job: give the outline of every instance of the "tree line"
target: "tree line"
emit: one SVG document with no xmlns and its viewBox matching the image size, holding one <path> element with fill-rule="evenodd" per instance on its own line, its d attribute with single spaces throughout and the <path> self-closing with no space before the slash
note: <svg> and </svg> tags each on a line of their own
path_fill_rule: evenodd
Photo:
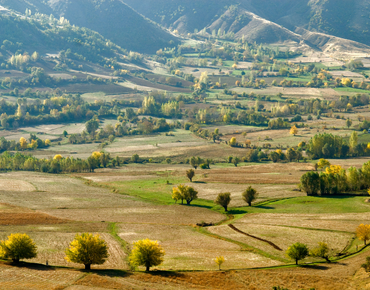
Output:
<svg viewBox="0 0 370 290">
<path fill-rule="evenodd" d="M 361 190 L 370 189 L 370 161 L 363 164 L 362 168 L 358 169 L 354 167 L 351 167 L 347 170 L 338 165 L 331 165 L 328 161 L 323 159 L 317 163 L 326 169 L 320 173 L 313 170 L 302 175 L 300 181 L 300 188 L 308 194 L 306 195 L 315 196 L 319 195 L 322 196 L 334 194 L 342 194 L 348 192 L 355 192 Z"/>
</svg>

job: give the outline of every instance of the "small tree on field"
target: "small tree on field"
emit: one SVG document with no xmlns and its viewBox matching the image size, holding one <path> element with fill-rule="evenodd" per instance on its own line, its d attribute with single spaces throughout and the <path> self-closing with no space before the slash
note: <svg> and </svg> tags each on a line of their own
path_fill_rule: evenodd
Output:
<svg viewBox="0 0 370 290">
<path fill-rule="evenodd" d="M 192 180 L 195 175 L 195 171 L 192 169 L 190 169 L 186 171 L 186 175 L 187 177 L 190 181 L 191 183 L 192 181 Z"/>
<path fill-rule="evenodd" d="M 308 247 L 304 244 L 298 242 L 292 245 L 287 249 L 286 254 L 288 257 L 296 261 L 296 265 L 298 265 L 298 261 L 303 259 L 308 256 L 309 252 Z"/>
<path fill-rule="evenodd" d="M 228 206 L 231 200 L 231 194 L 228 192 L 224 193 L 220 193 L 217 197 L 215 201 L 215 203 L 221 206 L 227 211 Z"/>
<path fill-rule="evenodd" d="M 139 155 L 138 154 L 134 154 L 133 156 L 132 154 L 131 161 L 131 162 L 136 163 L 138 163 L 140 159 Z"/>
<path fill-rule="evenodd" d="M 290 130 L 290 134 L 295 136 L 298 132 L 298 130 L 296 126 L 294 125 Z"/>
<path fill-rule="evenodd" d="M 347 128 L 350 128 L 352 124 L 352 120 L 348 118 L 347 117 L 346 124 Z"/>
<path fill-rule="evenodd" d="M 329 258 L 329 248 L 327 244 L 328 243 L 320 242 L 319 241 L 318 247 L 315 248 L 310 251 L 310 256 L 314 257 L 318 257 L 323 258 L 328 262 L 330 263 L 331 262 Z"/>
<path fill-rule="evenodd" d="M 146 271 L 150 271 L 150 267 L 157 266 L 163 262 L 163 258 L 165 254 L 165 252 L 162 248 L 157 241 L 152 241 L 148 239 L 143 239 L 145 240 L 140 240 L 134 243 L 134 247 L 132 251 L 129 259 L 131 264 L 135 266 L 146 266 Z"/>
<path fill-rule="evenodd" d="M 85 128 L 86 126 L 86 131 L 94 137 L 96 131 L 99 127 L 99 122 L 97 121 L 98 120 L 92 119 L 87 122 L 86 121 Z"/>
<path fill-rule="evenodd" d="M 218 256 L 220 257 L 217 257 L 214 259 L 215 263 L 219 266 L 219 270 L 221 270 L 221 266 L 225 261 L 224 257 L 222 256 Z"/>
<path fill-rule="evenodd" d="M 250 186 L 242 193 L 242 197 L 245 202 L 248 203 L 249 206 L 251 206 L 253 201 L 257 199 L 258 194 L 256 190 Z"/>
<path fill-rule="evenodd" d="M 238 157 L 234 157 L 232 161 L 235 167 L 237 167 L 240 162 L 240 159 Z"/>
<path fill-rule="evenodd" d="M 6 241 L 0 241 L 0 254 L 1 258 L 12 259 L 13 262 L 18 263 L 22 259 L 29 259 L 37 257 L 37 248 L 35 244 L 31 238 L 26 234 L 22 234 L 16 233 L 18 234 L 11 234 Z"/>
<path fill-rule="evenodd" d="M 177 200 L 181 200 L 181 204 L 183 204 L 184 199 L 187 203 L 187 205 L 191 205 L 189 204 L 195 199 L 197 199 L 197 196 L 198 192 L 193 188 L 189 186 L 181 185 L 178 186 L 173 188 L 172 198 L 177 202 Z"/>
<path fill-rule="evenodd" d="M 357 227 L 356 232 L 356 234 L 359 240 L 364 241 L 365 246 L 368 239 L 369 241 L 370 237 L 370 225 L 361 224 Z"/>
<path fill-rule="evenodd" d="M 237 145 L 237 141 L 235 137 L 232 137 L 229 142 L 230 146 L 233 147 Z"/>
<path fill-rule="evenodd" d="M 190 162 L 191 166 L 195 169 L 197 169 L 197 168 L 201 162 L 198 161 L 200 161 L 199 158 L 197 158 L 193 156 L 190 160 Z"/>
<path fill-rule="evenodd" d="M 80 234 L 82 235 L 77 234 L 74 240 L 70 244 L 69 248 L 67 248 L 65 252 L 66 256 L 65 259 L 69 262 L 84 264 L 86 270 L 90 270 L 92 264 L 103 264 L 109 256 L 108 251 L 108 247 L 106 243 L 98 234 L 94 236 L 93 234 L 87 233 Z"/>
</svg>

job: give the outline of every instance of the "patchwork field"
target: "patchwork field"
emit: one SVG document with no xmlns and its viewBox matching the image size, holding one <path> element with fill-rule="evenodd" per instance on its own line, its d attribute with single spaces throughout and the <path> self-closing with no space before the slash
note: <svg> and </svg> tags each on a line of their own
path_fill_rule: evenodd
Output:
<svg viewBox="0 0 370 290">
<path fill-rule="evenodd" d="M 188 182 L 184 174 L 190 165 L 168 164 L 131 164 L 118 169 L 102 169 L 94 173 L 83 173 L 72 176 L 22 172 L 0 173 L 0 201 L 0 240 L 11 233 L 20 232 L 29 234 L 38 246 L 39 255 L 27 267 L 15 268 L 4 262 L 0 263 L 0 287 L 39 289 L 34 285 L 42 285 L 47 289 L 119 289 L 127 287 L 158 289 L 229 289 L 246 285 L 255 285 L 256 289 L 268 289 L 280 283 L 293 289 L 307 285 L 320 289 L 338 289 L 336 285 L 347 285 L 345 289 L 356 289 L 356 281 L 346 278 L 358 271 L 359 255 L 349 259 L 351 268 L 345 266 L 347 260 L 337 263 L 286 269 L 240 271 L 247 268 L 279 267 L 292 262 L 284 255 L 287 247 L 298 241 L 314 247 L 320 242 L 327 242 L 335 255 L 353 253 L 362 248 L 363 243 L 353 237 L 358 224 L 368 222 L 370 205 L 364 203 L 365 197 L 333 198 L 307 197 L 296 189 L 301 174 L 312 168 L 311 163 L 299 163 L 283 164 L 270 164 L 246 165 L 239 167 L 212 166 L 210 170 L 197 170 L 193 183 Z M 83 232 L 99 233 L 108 242 L 110 257 L 105 264 L 93 267 L 93 275 L 80 272 L 82 265 L 67 263 L 64 258 L 64 251 L 76 233 Z M 128 272 L 127 254 L 133 242 L 145 238 L 158 240 L 166 252 L 164 264 L 156 267 L 152 275 Z M 192 202 L 191 206 L 175 204 L 171 197 L 171 188 L 181 183 L 192 186 L 199 191 L 199 199 Z M 232 199 L 228 216 L 213 202 L 218 192 L 232 191 Z M 250 184 L 260 192 L 256 206 L 248 207 L 241 198 L 241 192 Z M 212 259 L 220 255 L 225 256 L 224 270 L 216 275 L 217 266 Z M 340 161 L 343 166 L 361 166 L 364 160 L 353 160 Z M 70 270 L 42 266 L 46 261 L 53 266 L 74 268 Z M 218 275 L 223 275 L 229 282 L 216 283 Z M 265 288 L 258 288 L 256 279 L 262 279 Z M 307 258 L 304 262 L 319 262 L 318 258 Z M 210 223 L 211 227 L 198 227 L 198 223 Z M 30 274 L 36 276 L 33 282 L 26 279 Z M 15 275 L 16 279 L 6 279 L 7 275 Z M 333 280 L 339 272 L 342 278 Z M 181 270 L 196 272 L 175 272 Z M 325 283 L 330 283 L 330 287 L 326 288 Z"/>
</svg>

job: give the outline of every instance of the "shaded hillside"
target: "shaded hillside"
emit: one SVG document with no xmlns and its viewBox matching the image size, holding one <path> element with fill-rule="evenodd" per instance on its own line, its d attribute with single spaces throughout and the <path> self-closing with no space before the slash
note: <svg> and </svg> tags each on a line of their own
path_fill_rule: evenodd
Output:
<svg viewBox="0 0 370 290">
<path fill-rule="evenodd" d="M 160 48 L 167 47 L 177 42 L 177 38 L 172 35 L 160 27 L 137 13 L 120 0 L 97 1 L 91 0 L 76 0 L 72 1 L 58 0 L 54 0 L 46 2 L 39 0 L 33 0 L 29 1 L 21 0 L 0 0 L 0 4 L 11 9 L 24 13 L 25 9 L 29 8 L 34 12 L 38 11 L 45 14 L 53 13 L 56 18 L 62 16 L 69 20 L 71 24 L 74 24 L 80 27 L 85 27 L 98 32 L 106 38 L 112 41 L 125 49 L 142 52 L 154 52 Z"/>
<path fill-rule="evenodd" d="M 133 0 L 125 0 L 123 1 L 140 13 L 156 22 L 173 29 L 177 29 L 181 33 L 194 32 L 195 29 L 200 30 L 207 26 L 223 14 L 232 3 L 234 1 L 228 0 L 221 0 L 209 2 L 208 1 L 180 0 L 145 0 L 141 1 Z"/>
<path fill-rule="evenodd" d="M 2 30 L 0 36 L 1 50 L 3 55 L 18 53 L 38 51 L 43 53 L 48 52 L 52 52 L 56 53 L 62 50 L 66 50 L 70 49 L 72 53 L 78 54 L 77 58 L 86 58 L 86 60 L 97 62 L 102 61 L 106 58 L 115 56 L 115 52 L 120 52 L 120 48 L 111 43 L 107 47 L 107 40 L 97 33 L 88 29 L 69 25 L 62 25 L 56 21 L 49 21 L 49 17 L 39 16 L 39 18 L 27 19 L 22 17 L 7 16 L 0 13 L 0 26 Z"/>
<path fill-rule="evenodd" d="M 301 40 L 299 36 L 285 28 L 272 22 L 262 18 L 250 12 L 232 7 L 225 12 L 222 16 L 210 25 L 207 29 L 209 33 L 220 31 L 226 33 L 234 33 L 236 38 L 241 38 L 243 37 L 250 42 L 267 43 L 274 43 L 288 40 L 292 40 L 298 42 Z"/>
<path fill-rule="evenodd" d="M 368 0 L 358 0 L 354 1 L 344 0 L 318 0 L 314 1 L 310 0 L 218 0 L 210 2 L 206 1 L 176 0 L 123 0 L 140 13 L 168 27 L 179 28 L 179 32 L 193 32 L 195 27 L 199 30 L 212 24 L 227 10 L 230 5 L 236 5 L 263 18 L 283 26 L 293 31 L 298 27 L 304 28 L 316 32 L 320 32 L 368 44 L 370 44 L 370 32 L 368 28 L 370 23 L 370 4 Z"/>
</svg>

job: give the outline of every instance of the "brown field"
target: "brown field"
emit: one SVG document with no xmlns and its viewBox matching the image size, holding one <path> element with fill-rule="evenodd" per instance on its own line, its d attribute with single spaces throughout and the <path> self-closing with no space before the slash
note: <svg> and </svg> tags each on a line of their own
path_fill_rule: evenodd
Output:
<svg viewBox="0 0 370 290">
<path fill-rule="evenodd" d="M 244 235 L 231 229 L 229 226 L 225 225 L 209 228 L 209 232 L 241 242 L 283 259 L 286 259 L 285 252 L 288 247 L 297 242 L 305 243 L 310 248 L 316 247 L 319 242 L 325 242 L 335 248 L 336 252 L 339 252 L 344 249 L 353 236 L 353 234 L 332 232 L 328 231 L 322 231 L 302 229 L 276 226 L 246 223 L 240 223 L 236 222 L 234 224 L 236 228 L 248 234 L 264 239 L 273 243 L 279 247 L 281 251 L 277 250 L 267 243 L 262 242 L 256 239 Z M 306 260 L 309 261 L 310 257 Z"/>
<path fill-rule="evenodd" d="M 230 262 L 225 261 L 224 269 L 233 268 L 258 267 L 277 265 L 281 263 L 250 252 L 241 251 L 239 246 L 235 244 L 210 237 L 197 232 L 194 228 L 182 226 L 155 224 L 156 225 L 140 224 L 130 224 L 126 223 L 120 225 L 121 232 L 120 237 L 130 243 L 147 237 L 147 233 L 151 232 L 151 239 L 158 240 L 166 251 L 166 258 L 164 264 L 155 268 L 157 269 L 184 270 L 211 270 L 217 269 L 217 265 L 213 261 L 214 258 L 222 254 Z"/>
<path fill-rule="evenodd" d="M 254 165 L 242 167 L 234 167 L 222 169 L 212 169 L 205 172 L 207 176 L 200 180 L 207 182 L 242 184 L 289 184 L 291 185 L 298 184 L 302 174 L 307 171 L 312 170 L 313 165 L 309 163 L 304 163 L 273 163 Z"/>
<path fill-rule="evenodd" d="M 62 219 L 67 218 L 74 220 L 87 222 L 92 221 L 119 222 L 136 223 L 157 224 L 155 223 L 166 224 L 171 224 L 186 225 L 198 223 L 202 221 L 209 222 L 218 222 L 224 219 L 223 215 L 204 209 L 189 207 L 184 207 L 179 205 L 161 206 L 160 205 L 156 206 L 132 200 L 127 198 L 114 207 L 102 208 L 94 208 L 90 207 L 84 208 L 60 209 L 48 209 L 44 212 Z"/>
<path fill-rule="evenodd" d="M 316 98 L 328 100 L 335 100 L 341 95 L 333 89 L 329 88 L 322 89 L 312 88 L 301 88 L 295 87 L 291 88 L 273 87 L 269 87 L 265 89 L 258 89 L 258 90 L 250 88 L 244 88 L 236 87 L 236 88 L 231 89 L 236 92 L 241 93 L 245 92 L 249 94 L 249 93 L 253 92 L 260 95 L 276 95 L 281 92 L 285 97 L 296 97 L 301 99 L 308 98 Z"/>
<path fill-rule="evenodd" d="M 257 202 L 269 199 L 279 198 L 283 198 L 301 196 L 306 195 L 301 191 L 292 191 L 298 187 L 294 184 L 249 184 L 251 183 L 243 184 L 235 184 L 216 182 L 218 183 L 188 183 L 185 185 L 191 186 L 198 191 L 198 197 L 204 199 L 215 200 L 218 194 L 222 192 L 230 192 L 232 199 L 230 205 L 232 207 L 245 206 L 246 204 L 242 199 L 241 194 L 249 185 L 256 189 L 259 193 L 258 199 L 256 200 Z M 212 178 L 212 171 L 216 170 L 210 170 L 211 174 L 206 174 Z"/>
<path fill-rule="evenodd" d="M 250 270 L 254 267 L 266 267 L 282 265 L 281 259 L 286 259 L 284 252 L 288 246 L 297 241 L 303 242 L 313 247 L 323 240 L 338 251 L 343 250 L 352 238 L 355 229 L 359 223 L 368 223 L 369 213 L 337 214 L 249 214 L 233 222 L 236 228 L 246 233 L 273 242 L 284 251 L 278 251 L 265 242 L 244 235 L 225 225 L 208 227 L 209 236 L 191 226 L 202 221 L 216 223 L 224 220 L 226 216 L 202 207 L 152 204 L 138 198 L 117 194 L 105 188 L 89 186 L 83 180 L 65 175 L 55 175 L 27 172 L 0 173 L 0 183 L 3 189 L 0 193 L 0 240 L 10 234 L 18 232 L 29 234 L 36 242 L 39 252 L 38 257 L 29 262 L 43 264 L 48 260 L 50 265 L 67 266 L 75 269 L 44 268 L 37 264 L 15 267 L 0 261 L 0 289 L 153 289 L 270 289 L 278 285 L 294 290 L 311 287 L 318 289 L 365 289 L 369 276 L 360 270 L 355 276 L 367 253 L 337 263 L 295 268 L 283 268 L 268 270 Z M 234 197 L 231 206 L 244 205 L 239 194 L 250 184 L 260 192 L 259 200 L 275 198 L 303 196 L 303 192 L 295 191 L 301 174 L 313 168 L 311 163 L 265 164 L 236 167 L 211 166 L 211 170 L 196 170 L 195 182 L 186 184 L 196 187 L 200 198 L 213 200 L 218 192 L 231 191 Z M 118 241 L 110 235 L 108 226 L 111 221 L 117 223 L 117 232 L 120 238 L 129 244 L 144 238 L 157 239 L 166 251 L 165 261 L 150 274 L 123 272 L 128 269 L 127 256 Z M 94 266 L 92 275 L 82 271 L 82 265 L 67 263 L 64 259 L 64 251 L 76 233 L 83 232 L 100 233 L 109 245 L 110 257 L 104 265 Z M 173 178 L 179 178 L 191 166 L 184 164 L 132 164 L 119 169 L 101 169 L 94 173 L 75 174 L 76 176 L 102 183 L 158 178 L 166 170 Z M 334 164 L 361 166 L 368 159 L 329 160 Z M 211 271 L 218 269 L 213 259 L 222 254 L 226 260 L 222 267 L 225 271 Z M 255 251 L 246 251 L 239 243 L 264 251 L 265 256 Z M 216 234 L 231 240 L 218 239 L 211 234 Z M 195 272 L 171 272 L 179 270 L 186 270 Z M 309 257 L 304 261 L 313 261 Z"/>
<path fill-rule="evenodd" d="M 132 83 L 137 84 L 135 85 L 146 87 L 150 87 L 154 90 L 163 90 L 173 92 L 179 92 L 188 93 L 192 91 L 189 88 L 185 87 L 177 87 L 161 84 L 155 83 L 142 79 L 135 77 L 127 77 L 127 80 Z"/>
<path fill-rule="evenodd" d="M 269 214 L 265 213 L 261 214 L 251 214 L 237 221 L 238 225 L 243 223 L 247 225 L 259 224 L 263 226 L 266 225 L 276 225 L 296 227 L 318 229 L 322 229 L 338 231 L 355 232 L 358 225 L 362 223 L 367 224 L 370 218 L 370 213 L 357 213 L 335 214 Z"/>
<path fill-rule="evenodd" d="M 103 92 L 107 94 L 118 94 L 133 93 L 132 89 L 113 84 L 93 84 L 89 83 L 85 84 L 83 83 L 79 83 L 81 84 L 73 84 L 62 86 L 59 88 L 63 91 L 67 91 L 69 93 L 79 93 L 81 94 L 86 93 Z"/>
</svg>

